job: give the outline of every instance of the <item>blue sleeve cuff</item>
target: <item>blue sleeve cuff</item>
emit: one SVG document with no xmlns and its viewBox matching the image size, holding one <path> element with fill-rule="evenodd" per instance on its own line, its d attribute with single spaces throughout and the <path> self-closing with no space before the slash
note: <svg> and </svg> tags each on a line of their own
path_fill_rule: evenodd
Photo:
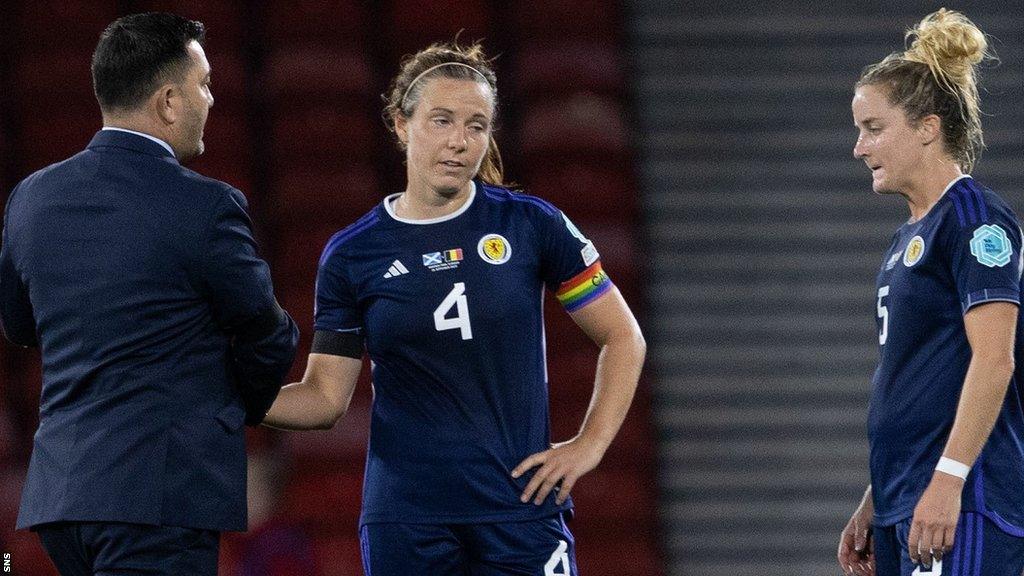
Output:
<svg viewBox="0 0 1024 576">
<path fill-rule="evenodd" d="M 996 301 L 1000 301 L 1011 302 L 1020 306 L 1020 293 L 1018 289 L 1002 288 L 998 289 L 985 289 L 976 291 L 969 294 L 961 301 L 962 313 L 966 313 L 971 308 L 979 304 Z"/>
</svg>

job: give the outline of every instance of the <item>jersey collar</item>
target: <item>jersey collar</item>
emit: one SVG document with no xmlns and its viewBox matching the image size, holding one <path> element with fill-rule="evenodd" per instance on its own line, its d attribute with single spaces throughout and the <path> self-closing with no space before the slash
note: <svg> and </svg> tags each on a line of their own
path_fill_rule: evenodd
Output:
<svg viewBox="0 0 1024 576">
<path fill-rule="evenodd" d="M 397 199 L 403 193 L 397 193 L 387 196 L 383 201 L 383 206 L 388 215 L 395 220 L 404 223 L 418 225 L 434 224 L 454 219 L 467 211 L 474 201 L 476 193 L 476 182 L 471 180 L 471 189 L 468 200 L 459 209 L 452 213 L 444 216 L 428 219 L 408 219 L 397 216 L 394 210 L 394 204 Z"/>
</svg>

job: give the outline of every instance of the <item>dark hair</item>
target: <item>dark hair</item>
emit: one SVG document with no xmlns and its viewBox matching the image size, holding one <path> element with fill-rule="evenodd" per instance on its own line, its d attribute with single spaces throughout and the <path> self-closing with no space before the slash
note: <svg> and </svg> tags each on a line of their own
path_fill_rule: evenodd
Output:
<svg viewBox="0 0 1024 576">
<path fill-rule="evenodd" d="M 891 105 L 900 106 L 911 122 L 917 122 L 932 113 L 940 117 L 944 146 L 964 172 L 970 172 L 984 148 L 977 83 L 977 65 L 989 56 L 985 35 L 968 19 L 960 13 L 943 8 L 924 18 L 917 26 L 906 33 L 906 38 L 913 40 L 906 51 L 891 54 L 881 61 L 865 68 L 856 86 L 877 85 L 884 87 Z"/>
<path fill-rule="evenodd" d="M 466 47 L 460 46 L 457 41 L 452 43 L 435 44 L 403 59 L 399 73 L 391 82 L 388 92 L 384 97 L 386 104 L 383 117 L 390 131 L 395 132 L 395 118 L 399 114 L 409 119 L 413 114 L 428 80 L 440 77 L 488 83 L 492 93 L 496 116 L 498 104 L 498 97 L 495 73 L 480 44 L 476 43 Z M 503 166 L 499 150 L 492 133 L 486 154 L 479 169 L 478 176 L 484 183 L 503 186 Z M 400 141 L 399 149 L 405 149 Z"/>
<path fill-rule="evenodd" d="M 92 73 L 95 94 L 103 111 L 126 111 L 136 109 L 164 82 L 181 80 L 187 74 L 191 61 L 186 47 L 193 39 L 201 44 L 205 39 L 205 28 L 201 22 L 189 20 L 173 14 L 155 12 L 125 16 L 111 23 L 103 32 L 92 57 Z"/>
</svg>

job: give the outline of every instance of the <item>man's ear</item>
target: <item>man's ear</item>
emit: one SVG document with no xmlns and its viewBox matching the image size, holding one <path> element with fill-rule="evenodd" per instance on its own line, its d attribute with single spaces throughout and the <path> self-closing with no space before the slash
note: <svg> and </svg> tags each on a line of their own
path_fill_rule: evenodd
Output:
<svg viewBox="0 0 1024 576">
<path fill-rule="evenodd" d="M 177 122 L 180 117 L 182 108 L 181 103 L 182 96 L 179 87 L 173 83 L 168 83 L 161 86 L 154 94 L 151 98 L 151 104 L 155 109 L 157 114 L 164 124 L 173 124 Z"/>
</svg>

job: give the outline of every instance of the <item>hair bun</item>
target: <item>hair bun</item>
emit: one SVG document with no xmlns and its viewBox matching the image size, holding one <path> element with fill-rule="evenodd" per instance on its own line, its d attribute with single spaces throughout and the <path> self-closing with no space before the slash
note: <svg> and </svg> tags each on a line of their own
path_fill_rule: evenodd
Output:
<svg viewBox="0 0 1024 576">
<path fill-rule="evenodd" d="M 912 41 L 910 47 L 904 54 L 905 59 L 919 62 L 928 65 L 938 80 L 948 88 L 962 84 L 962 80 L 974 77 L 974 67 L 982 61 L 987 55 L 988 44 L 985 36 L 977 26 L 961 13 L 943 8 L 927 16 L 914 28 L 907 32 L 906 38 Z"/>
</svg>

